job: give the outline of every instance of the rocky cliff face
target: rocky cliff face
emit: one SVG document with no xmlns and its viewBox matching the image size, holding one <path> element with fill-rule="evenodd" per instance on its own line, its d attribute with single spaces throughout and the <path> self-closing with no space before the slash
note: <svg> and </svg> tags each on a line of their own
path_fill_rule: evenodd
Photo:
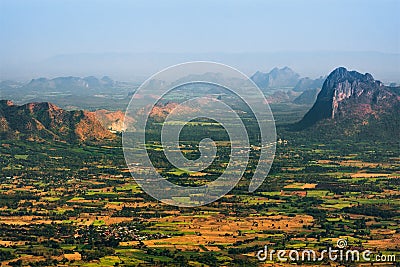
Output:
<svg viewBox="0 0 400 267">
<path fill-rule="evenodd" d="M 385 86 L 379 81 L 374 80 L 371 74 L 363 74 L 340 67 L 334 70 L 326 79 L 314 105 L 299 123 L 303 127 L 307 127 L 325 119 L 335 120 L 356 118 L 357 119 L 367 119 L 371 116 L 378 119 L 381 114 L 391 112 L 398 109 L 400 97 L 399 94 L 399 88 L 394 88 Z"/>
<path fill-rule="evenodd" d="M 113 139 L 115 136 L 103 126 L 97 118 L 95 113 L 86 111 L 67 111 L 47 102 L 33 103 L 29 103 L 21 106 L 15 105 L 10 101 L 6 100 L 0 100 L 0 133 L 3 138 L 20 138 L 34 140 L 46 140 L 50 139 L 54 140 L 70 142 L 100 141 L 106 139 Z"/>
</svg>

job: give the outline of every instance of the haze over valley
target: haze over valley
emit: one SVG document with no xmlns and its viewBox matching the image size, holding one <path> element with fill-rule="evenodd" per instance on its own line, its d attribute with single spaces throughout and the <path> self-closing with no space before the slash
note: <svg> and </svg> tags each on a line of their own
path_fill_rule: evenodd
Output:
<svg viewBox="0 0 400 267">
<path fill-rule="evenodd" d="M 324 1 L 313 0 L 195 1 L 171 0 L 64 1 L 42 0 L 28 1 L 0 0 L 0 265 L 6 267 L 24 266 L 135 267 L 176 267 L 355 266 L 400 266 L 400 55 L 400 0 L 347 0 Z"/>
</svg>

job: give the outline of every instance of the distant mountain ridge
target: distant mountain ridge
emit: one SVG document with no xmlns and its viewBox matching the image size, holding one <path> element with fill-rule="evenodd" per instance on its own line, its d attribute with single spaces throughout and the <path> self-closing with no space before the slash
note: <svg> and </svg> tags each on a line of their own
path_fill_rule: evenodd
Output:
<svg viewBox="0 0 400 267">
<path fill-rule="evenodd" d="M 107 76 L 100 79 L 93 76 L 84 77 L 66 76 L 65 77 L 47 78 L 36 78 L 26 83 L 11 81 L 0 81 L 0 99 L 12 99 L 18 104 L 32 102 L 51 102 L 64 109 L 71 110 L 79 109 L 90 110 L 98 110 L 102 109 L 113 110 L 121 110 L 125 108 L 134 92 L 140 84 L 116 81 Z M 259 86 L 268 97 L 269 103 L 290 103 L 303 91 L 315 88 L 320 88 L 321 78 L 315 80 L 308 78 L 300 78 L 298 74 L 288 67 L 272 69 L 269 73 L 257 72 L 251 77 Z M 203 79 L 211 81 L 220 81 L 224 77 L 217 73 L 206 73 L 197 76 L 189 75 L 177 81 L 177 84 L 189 81 Z M 241 86 L 242 81 L 239 79 L 236 81 L 231 79 L 228 81 L 236 86 Z M 214 88 L 211 92 L 216 93 Z M 163 81 L 155 81 L 161 83 Z"/>
<path fill-rule="evenodd" d="M 0 99 L 12 99 L 17 104 L 33 102 L 51 102 L 64 109 L 71 110 L 81 109 L 88 110 L 96 110 L 101 109 L 116 110 L 125 108 L 129 100 L 129 93 L 134 92 L 138 85 L 133 83 L 116 81 L 107 76 L 101 78 L 97 78 L 93 76 L 81 77 L 68 76 L 66 77 L 58 77 L 50 79 L 46 78 L 37 78 L 24 83 L 11 81 L 6 81 L 0 82 Z"/>
<path fill-rule="evenodd" d="M 294 87 L 298 82 L 301 76 L 288 67 L 284 67 L 280 69 L 276 68 L 272 69 L 269 73 L 265 73 L 258 71 L 250 78 L 262 89 L 273 87 Z"/>
<path fill-rule="evenodd" d="M 308 77 L 302 78 L 300 79 L 293 89 L 293 91 L 300 92 L 302 92 L 308 90 L 317 89 L 321 89 L 326 78 L 321 76 L 320 78 L 315 79 L 315 80 Z"/>
<path fill-rule="evenodd" d="M 374 131 L 391 131 L 395 132 L 399 130 L 400 104 L 400 87 L 391 87 L 385 86 L 382 82 L 375 80 L 370 73 L 362 74 L 356 71 L 348 71 L 345 67 L 340 67 L 331 72 L 325 81 L 321 90 L 314 104 L 297 125 L 299 127 L 303 129 L 321 123 L 328 122 L 336 124 L 340 124 L 344 132 L 348 127 L 349 132 L 356 131 L 364 126 L 369 127 Z M 373 129 L 372 125 L 382 125 L 383 128 Z"/>
<path fill-rule="evenodd" d="M 67 77 L 59 77 L 51 79 L 43 78 L 33 79 L 27 84 L 22 87 L 28 88 L 32 90 L 52 90 L 56 89 L 58 90 L 63 89 L 67 91 L 78 92 L 81 90 L 96 90 L 105 88 L 109 88 L 114 87 L 115 83 L 110 77 L 106 76 L 100 79 L 93 76 L 90 76 L 82 78 L 78 77 L 69 76 Z M 82 93 L 82 91 L 79 92 Z"/>
</svg>

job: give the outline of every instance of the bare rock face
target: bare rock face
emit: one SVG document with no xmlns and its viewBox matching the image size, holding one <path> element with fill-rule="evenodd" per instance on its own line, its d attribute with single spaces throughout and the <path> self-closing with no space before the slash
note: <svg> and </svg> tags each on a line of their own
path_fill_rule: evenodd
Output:
<svg viewBox="0 0 400 267">
<path fill-rule="evenodd" d="M 126 129 L 126 125 L 134 122 L 135 120 L 129 116 L 125 116 L 125 114 L 121 111 L 110 111 L 102 109 L 103 110 L 98 110 L 94 112 L 96 116 L 96 117 L 101 123 L 104 127 L 113 132 L 124 132 Z"/>
<path fill-rule="evenodd" d="M 356 118 L 363 119 L 373 116 L 378 119 L 381 113 L 389 112 L 398 107 L 400 98 L 399 93 L 399 88 L 385 86 L 379 81 L 375 80 L 370 73 L 363 74 L 340 67 L 334 70 L 326 79 L 314 105 L 298 124 L 304 127 L 308 127 L 322 120 L 336 120 Z"/>
</svg>

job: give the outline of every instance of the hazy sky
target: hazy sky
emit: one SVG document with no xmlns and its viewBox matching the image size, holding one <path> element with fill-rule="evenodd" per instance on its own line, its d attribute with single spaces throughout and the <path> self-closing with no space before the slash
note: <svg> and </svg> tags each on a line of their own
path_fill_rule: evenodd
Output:
<svg viewBox="0 0 400 267">
<path fill-rule="evenodd" d="M 0 50 L 1 78 L 6 78 L 14 71 L 28 69 L 25 65 L 34 64 L 59 55 L 90 53 L 137 53 L 141 52 L 196 53 L 225 52 L 223 53 L 302 51 L 372 51 L 388 53 L 400 53 L 399 35 L 400 23 L 398 15 L 400 5 L 398 0 L 355 1 L 349 0 L 287 1 L 283 0 L 269 1 L 219 1 L 215 0 L 183 1 L 170 0 L 166 1 L 76 1 L 38 0 L 34 1 L 0 0 Z"/>
</svg>

